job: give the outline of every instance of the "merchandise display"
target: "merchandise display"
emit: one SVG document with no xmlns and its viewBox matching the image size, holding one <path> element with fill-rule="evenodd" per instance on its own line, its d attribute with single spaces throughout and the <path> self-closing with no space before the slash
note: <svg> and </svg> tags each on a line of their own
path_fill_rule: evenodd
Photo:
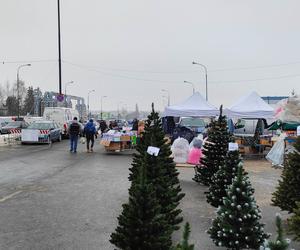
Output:
<svg viewBox="0 0 300 250">
<path fill-rule="evenodd" d="M 125 130 L 121 132 L 117 130 L 110 130 L 106 133 L 103 133 L 102 136 L 100 143 L 100 144 L 105 146 L 106 151 L 122 151 L 126 149 L 130 149 L 134 147 L 136 145 L 137 139 L 137 131 L 133 131 Z"/>
</svg>

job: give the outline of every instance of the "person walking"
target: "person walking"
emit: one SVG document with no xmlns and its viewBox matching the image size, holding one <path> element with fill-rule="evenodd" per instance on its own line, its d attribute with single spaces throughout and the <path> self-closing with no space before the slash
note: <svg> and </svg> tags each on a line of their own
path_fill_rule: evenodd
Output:
<svg viewBox="0 0 300 250">
<path fill-rule="evenodd" d="M 78 122 L 77 117 L 74 117 L 72 122 L 69 126 L 68 130 L 70 138 L 70 152 L 78 153 L 77 152 L 77 148 L 79 133 L 80 135 L 81 129 L 80 124 Z"/>
<path fill-rule="evenodd" d="M 93 152 L 93 150 L 94 142 L 96 134 L 96 129 L 94 124 L 93 119 L 90 119 L 88 123 L 85 125 L 84 129 L 84 133 L 86 137 L 87 148 L 87 152 Z M 91 143 L 91 148 L 90 145 L 90 141 Z"/>
</svg>

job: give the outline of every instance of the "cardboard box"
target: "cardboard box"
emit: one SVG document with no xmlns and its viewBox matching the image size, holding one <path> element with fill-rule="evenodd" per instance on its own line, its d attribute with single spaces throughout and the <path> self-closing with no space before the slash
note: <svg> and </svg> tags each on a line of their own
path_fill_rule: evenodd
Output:
<svg viewBox="0 0 300 250">
<path fill-rule="evenodd" d="M 270 141 L 267 139 L 260 139 L 260 144 L 263 145 L 271 145 Z"/>
<path fill-rule="evenodd" d="M 105 149 L 109 151 L 121 150 L 121 143 L 111 142 L 110 142 L 109 146 L 105 146 Z"/>
<path fill-rule="evenodd" d="M 125 141 L 131 141 L 131 137 L 128 135 L 125 135 L 121 136 L 120 140 L 123 141 L 127 142 Z"/>
<path fill-rule="evenodd" d="M 110 141 L 108 140 L 101 140 L 100 143 L 101 145 L 108 146 L 110 145 Z"/>
<path fill-rule="evenodd" d="M 238 145 L 242 145 L 242 139 L 236 139 L 235 141 Z"/>
<path fill-rule="evenodd" d="M 244 149 L 244 154 L 248 154 L 252 153 L 252 148 L 248 146 L 245 146 Z"/>
</svg>

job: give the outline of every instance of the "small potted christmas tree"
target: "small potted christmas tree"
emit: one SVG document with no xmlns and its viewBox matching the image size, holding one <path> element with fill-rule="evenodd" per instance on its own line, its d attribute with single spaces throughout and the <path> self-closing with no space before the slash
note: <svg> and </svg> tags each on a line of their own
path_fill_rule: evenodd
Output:
<svg viewBox="0 0 300 250">
<path fill-rule="evenodd" d="M 193 244 L 189 244 L 188 239 L 189 241 L 189 236 L 191 231 L 190 230 L 190 226 L 188 222 L 187 222 L 184 227 L 183 236 L 182 242 L 178 244 L 177 245 L 173 250 L 194 250 L 194 246 Z"/>
<path fill-rule="evenodd" d="M 217 212 L 218 216 L 213 222 L 212 227 L 207 231 L 214 243 L 218 246 L 223 246 L 233 250 L 239 250 L 249 248 L 258 249 L 267 237 L 267 236 L 264 232 L 264 226 L 259 221 L 261 218 L 261 213 L 255 201 L 253 194 L 254 194 L 254 190 L 251 186 L 248 175 L 244 171 L 242 166 L 239 166 L 237 175 L 234 179 L 232 185 L 228 188 L 226 197 L 224 197 L 223 204 L 219 207 Z"/>
<path fill-rule="evenodd" d="M 276 241 L 271 241 L 265 240 L 264 245 L 260 247 L 260 250 L 286 250 L 289 248 L 290 240 L 288 239 L 284 239 L 283 236 L 283 232 L 281 215 L 277 213 L 276 218 L 277 236 L 275 240 Z"/>
</svg>

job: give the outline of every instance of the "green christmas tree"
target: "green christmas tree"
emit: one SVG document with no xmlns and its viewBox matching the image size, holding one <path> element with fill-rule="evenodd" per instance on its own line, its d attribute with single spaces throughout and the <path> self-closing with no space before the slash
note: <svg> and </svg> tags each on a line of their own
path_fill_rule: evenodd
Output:
<svg viewBox="0 0 300 250">
<path fill-rule="evenodd" d="M 182 242 L 178 244 L 175 248 L 172 249 L 175 250 L 194 250 L 194 246 L 193 244 L 189 244 L 189 240 L 190 232 L 191 232 L 189 223 L 187 222 L 184 227 L 183 236 Z"/>
<path fill-rule="evenodd" d="M 272 201 L 272 205 L 280 207 L 282 210 L 286 210 L 291 214 L 295 208 L 296 210 L 296 202 L 300 200 L 300 142 L 300 137 L 298 137 L 294 146 L 296 150 L 288 155 L 287 160 L 282 172 L 281 179 L 278 186 L 276 190 L 273 194 Z"/>
<path fill-rule="evenodd" d="M 289 233 L 291 233 L 295 235 L 294 238 L 294 240 L 300 241 L 300 201 L 298 202 L 296 202 L 297 207 L 294 210 L 294 214 L 288 220 L 288 229 Z"/>
<path fill-rule="evenodd" d="M 223 166 L 228 149 L 228 144 L 231 140 L 231 136 L 228 130 L 227 124 L 226 117 L 222 115 L 222 105 L 220 108 L 220 114 L 217 120 L 212 121 L 209 126 L 208 131 L 208 139 L 204 146 L 203 152 L 204 156 L 201 160 L 201 166 L 197 168 L 197 172 L 194 178 L 194 180 L 208 186 L 212 183 L 211 177 L 218 171 L 220 166 Z"/>
<path fill-rule="evenodd" d="M 267 236 L 264 232 L 264 226 L 259 221 L 261 218 L 261 213 L 255 201 L 253 194 L 254 194 L 254 190 L 251 186 L 248 175 L 244 171 L 242 166 L 239 166 L 237 175 L 234 179 L 232 185 L 228 188 L 226 197 L 224 197 L 223 205 L 219 207 L 217 212 L 218 216 L 213 222 L 212 227 L 207 231 L 214 243 L 218 246 L 223 246 L 229 249 L 238 250 L 249 248 L 258 249 L 267 237 Z"/>
<path fill-rule="evenodd" d="M 179 229 L 179 224 L 184 220 L 180 215 L 181 211 L 178 207 L 180 201 L 185 195 L 181 193 L 181 189 L 178 177 L 179 172 L 178 172 L 171 156 L 171 152 L 170 145 L 166 143 L 166 139 L 165 139 L 161 120 L 158 114 L 154 109 L 154 105 L 152 103 L 152 111 L 145 124 L 145 130 L 137 147 L 137 154 L 134 155 L 132 166 L 130 170 L 129 180 L 135 183 L 138 176 L 138 169 L 141 164 L 145 165 L 146 171 L 147 181 L 152 184 L 157 198 L 161 207 L 161 213 L 166 216 L 167 224 L 171 226 L 170 238 L 171 238 L 172 232 Z M 148 146 L 151 146 L 159 148 L 159 152 L 157 156 L 154 156 L 147 153 Z"/>
<path fill-rule="evenodd" d="M 167 223 L 166 218 L 161 212 L 161 207 L 156 197 L 155 190 L 152 184 L 147 181 L 146 172 L 146 167 L 141 164 L 140 169 L 139 177 L 129 190 L 129 202 L 123 205 L 123 209 L 122 213 L 118 218 L 118 225 L 114 233 L 111 234 L 110 242 L 121 249 L 132 250 L 144 250 L 165 249 L 169 249 L 172 243 L 169 236 L 170 232 L 170 227 Z"/>
<path fill-rule="evenodd" d="M 290 240 L 288 239 L 284 239 L 283 237 L 283 233 L 282 220 L 280 214 L 278 214 L 277 213 L 276 218 L 277 236 L 275 241 L 269 241 L 265 240 L 264 245 L 260 247 L 260 250 L 268 250 L 266 249 L 273 250 L 287 250 L 289 247 Z"/>
<path fill-rule="evenodd" d="M 209 191 L 207 195 L 207 202 L 211 204 L 212 206 L 217 207 L 218 207 L 223 204 L 223 199 L 226 195 L 226 190 L 232 183 L 233 178 L 237 175 L 238 167 L 242 164 L 238 149 L 237 151 L 229 151 L 226 157 L 224 165 L 220 167 L 220 169 L 216 172 L 212 178 L 212 182 L 209 188 Z"/>
</svg>

